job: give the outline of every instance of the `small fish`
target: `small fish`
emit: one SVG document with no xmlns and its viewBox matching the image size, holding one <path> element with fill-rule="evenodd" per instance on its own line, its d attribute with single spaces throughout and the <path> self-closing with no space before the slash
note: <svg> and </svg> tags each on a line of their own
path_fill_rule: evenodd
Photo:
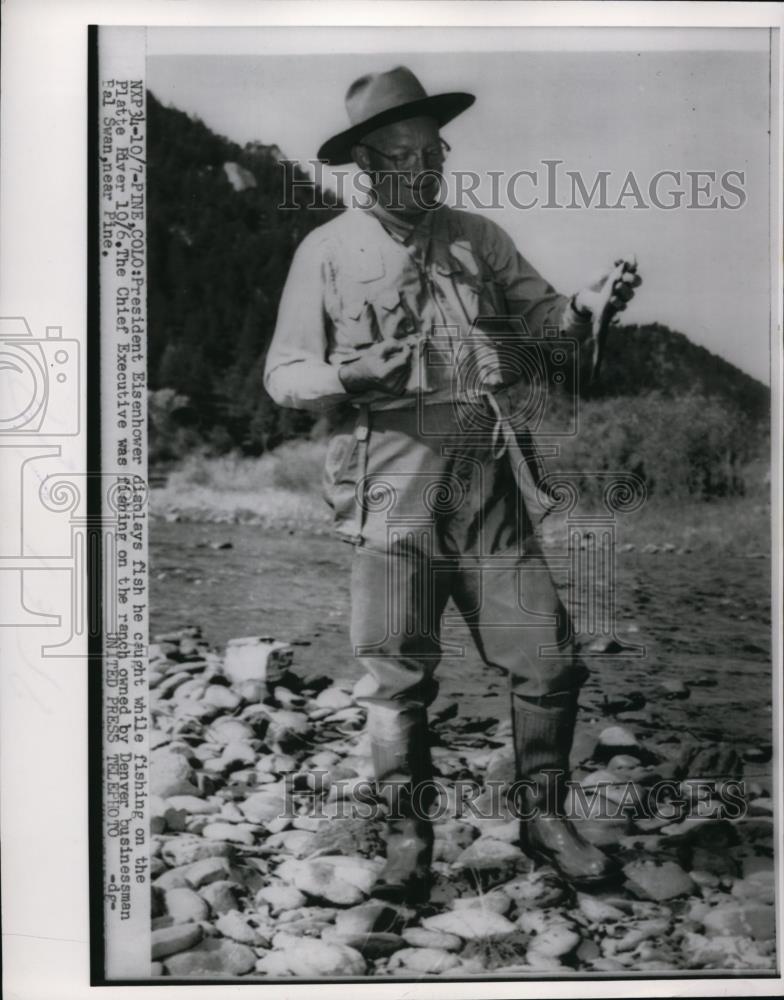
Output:
<svg viewBox="0 0 784 1000">
<path fill-rule="evenodd" d="M 596 381 L 603 356 L 607 335 L 615 314 L 611 305 L 612 291 L 600 315 L 594 318 L 592 330 L 593 344 L 593 352 L 591 374 L 590 378 L 591 382 Z M 621 258 L 615 261 L 614 269 L 609 277 L 612 289 L 625 273 L 637 273 L 637 259 L 627 260 Z"/>
</svg>

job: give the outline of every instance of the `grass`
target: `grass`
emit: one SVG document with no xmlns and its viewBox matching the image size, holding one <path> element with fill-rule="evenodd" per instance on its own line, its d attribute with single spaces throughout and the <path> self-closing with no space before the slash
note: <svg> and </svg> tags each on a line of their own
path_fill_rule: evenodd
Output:
<svg viewBox="0 0 784 1000">
<path fill-rule="evenodd" d="M 330 531 L 331 514 L 321 496 L 321 479 L 326 445 L 324 441 L 300 441 L 289 443 L 259 458 L 244 458 L 233 454 L 215 458 L 189 457 L 169 475 L 166 486 L 152 490 L 152 514 L 191 521 L 252 523 L 273 529 L 319 532 Z M 722 551 L 731 554 L 770 553 L 770 504 L 762 487 L 750 497 L 734 497 L 708 502 L 651 499 L 637 512 L 617 515 L 617 545 L 632 544 L 639 550 L 648 545 L 674 545 L 677 549 Z M 567 529 L 566 515 L 552 514 L 543 523 L 544 538 L 552 542 L 564 540 Z"/>
</svg>

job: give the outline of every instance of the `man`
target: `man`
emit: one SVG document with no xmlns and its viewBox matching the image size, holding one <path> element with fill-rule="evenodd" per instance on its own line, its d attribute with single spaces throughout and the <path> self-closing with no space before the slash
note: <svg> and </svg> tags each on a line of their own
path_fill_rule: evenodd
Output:
<svg viewBox="0 0 784 1000">
<path fill-rule="evenodd" d="M 266 364 L 265 386 L 280 406 L 340 412 L 351 402 L 352 420 L 334 430 L 327 453 L 324 488 L 340 533 L 353 542 L 351 642 L 367 673 L 354 693 L 366 707 L 376 778 L 387 799 L 386 864 L 374 891 L 380 897 L 412 900 L 426 892 L 432 845 L 427 789 L 433 785 L 426 709 L 436 696 L 434 670 L 441 654 L 439 626 L 445 603 L 451 596 L 469 626 L 484 662 L 509 672 L 517 775 L 523 786 L 521 844 L 529 854 L 551 863 L 567 878 L 582 886 L 606 881 L 613 871 L 607 856 L 582 838 L 562 812 L 579 690 L 588 673 L 576 654 L 568 618 L 554 586 L 533 529 L 549 507 L 525 418 L 530 405 L 531 361 L 546 329 L 588 344 L 596 321 L 624 308 L 640 281 L 633 267 L 620 269 L 569 299 L 556 293 L 521 256 L 506 233 L 494 221 L 440 204 L 440 184 L 446 151 L 438 129 L 474 103 L 472 94 L 452 93 L 429 97 L 411 71 L 399 67 L 357 79 L 345 97 L 351 127 L 322 145 L 318 158 L 335 165 L 355 161 L 369 178 L 371 198 L 309 234 L 294 255 Z"/>
</svg>

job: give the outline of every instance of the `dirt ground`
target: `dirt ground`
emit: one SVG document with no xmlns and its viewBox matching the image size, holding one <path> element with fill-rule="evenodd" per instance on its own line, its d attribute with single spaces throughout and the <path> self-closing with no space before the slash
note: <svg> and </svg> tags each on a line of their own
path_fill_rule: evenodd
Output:
<svg viewBox="0 0 784 1000">
<path fill-rule="evenodd" d="M 617 635 L 622 641 L 644 646 L 644 655 L 633 657 L 617 653 L 587 656 L 592 675 L 583 692 L 581 726 L 602 721 L 605 696 L 611 703 L 642 693 L 648 704 L 633 718 L 640 737 L 661 740 L 670 732 L 708 743 L 722 741 L 740 751 L 769 748 L 771 740 L 770 559 L 758 556 L 617 550 Z M 250 525 L 154 522 L 151 531 L 152 591 L 151 595 L 152 635 L 197 623 L 210 644 L 221 648 L 232 636 L 263 635 L 295 643 L 295 666 L 305 672 L 312 670 L 338 677 L 359 677 L 362 671 L 351 655 L 348 637 L 350 546 L 331 536 L 274 531 Z M 464 647 L 464 657 L 445 657 L 438 669 L 440 692 L 434 711 L 457 701 L 462 715 L 503 719 L 508 710 L 506 677 L 482 663 L 464 626 L 451 623 L 444 628 L 444 640 Z M 556 537 L 545 547 L 567 607 L 571 604 L 563 571 L 557 569 L 558 556 L 564 554 Z M 668 682 L 685 681 L 691 692 L 687 699 L 667 691 Z"/>
</svg>

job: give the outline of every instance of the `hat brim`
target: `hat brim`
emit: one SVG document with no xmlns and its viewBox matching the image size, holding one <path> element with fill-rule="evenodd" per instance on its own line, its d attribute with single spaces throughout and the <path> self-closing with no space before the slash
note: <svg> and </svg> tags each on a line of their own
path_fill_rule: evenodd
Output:
<svg viewBox="0 0 784 1000">
<path fill-rule="evenodd" d="M 378 114 L 334 136 L 322 144 L 317 155 L 319 160 L 330 165 L 341 165 L 352 161 L 351 149 L 360 142 L 362 137 L 386 125 L 413 117 L 426 116 L 435 118 L 440 128 L 446 124 L 468 108 L 475 102 L 475 96 L 469 93 L 453 92 L 423 98 L 394 107 Z"/>
</svg>

